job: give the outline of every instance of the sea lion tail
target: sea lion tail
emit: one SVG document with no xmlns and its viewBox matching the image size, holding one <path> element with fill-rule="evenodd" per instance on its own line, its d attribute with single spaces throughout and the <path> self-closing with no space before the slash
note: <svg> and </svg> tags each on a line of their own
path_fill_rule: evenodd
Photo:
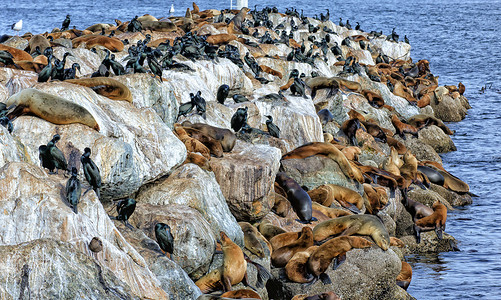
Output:
<svg viewBox="0 0 501 300">
<path fill-rule="evenodd" d="M 264 287 L 264 283 L 272 277 L 271 273 L 265 268 L 260 264 L 253 261 L 246 255 L 245 256 L 245 260 L 250 263 L 251 263 L 256 267 L 257 271 L 257 280 L 256 285 L 259 289 Z"/>
</svg>

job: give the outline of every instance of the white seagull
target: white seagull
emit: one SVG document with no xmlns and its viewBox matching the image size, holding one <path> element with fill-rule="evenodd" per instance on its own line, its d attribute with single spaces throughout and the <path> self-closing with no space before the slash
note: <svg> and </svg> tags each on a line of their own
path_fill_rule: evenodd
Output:
<svg viewBox="0 0 501 300">
<path fill-rule="evenodd" d="M 175 5 L 171 4 L 171 9 L 170 7 L 169 13 L 172 15 L 175 11 L 174 6 Z"/>
<path fill-rule="evenodd" d="M 18 22 L 11 25 L 11 29 L 12 29 L 18 32 L 21 31 L 22 27 L 22 19 L 18 21 Z"/>
</svg>

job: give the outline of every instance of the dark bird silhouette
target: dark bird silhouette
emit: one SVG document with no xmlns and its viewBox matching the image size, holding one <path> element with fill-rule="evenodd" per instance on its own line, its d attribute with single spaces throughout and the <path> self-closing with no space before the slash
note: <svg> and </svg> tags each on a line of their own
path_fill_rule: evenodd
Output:
<svg viewBox="0 0 501 300">
<path fill-rule="evenodd" d="M 133 229 L 134 229 L 132 225 L 128 222 L 128 220 L 134 211 L 136 207 L 136 202 L 135 200 L 131 198 L 127 198 L 118 202 L 117 207 L 117 211 L 118 215 L 116 219 L 122 221 L 124 221 L 124 223 L 128 228 Z"/>
<path fill-rule="evenodd" d="M 76 70 L 78 69 L 81 74 L 81 72 L 80 65 L 77 63 L 73 63 L 71 68 L 67 69 L 64 70 L 64 80 L 71 79 L 75 79 L 76 75 Z"/>
<path fill-rule="evenodd" d="M 229 91 L 230 90 L 228 85 L 224 84 L 218 88 L 217 95 L 217 100 L 219 103 L 224 105 L 224 102 L 227 97 L 228 97 Z"/>
<path fill-rule="evenodd" d="M 244 60 L 246 63 L 251 69 L 255 75 L 255 77 L 258 77 L 261 70 L 259 66 L 253 57 L 249 56 L 249 52 L 248 51 L 244 57 Z"/>
<path fill-rule="evenodd" d="M 205 120 L 206 107 L 206 103 L 205 99 L 201 96 L 201 91 L 198 91 L 196 95 L 192 96 L 194 94 L 190 93 L 190 96 L 192 100 L 193 105 L 196 107 L 197 111 L 197 112 L 199 115 L 200 113 Z"/>
<path fill-rule="evenodd" d="M 67 162 L 62 151 L 58 148 L 57 148 L 56 144 L 60 139 L 60 138 L 59 134 L 55 134 L 57 135 L 54 135 L 52 140 L 47 144 L 47 150 L 54 165 L 56 169 L 56 175 L 59 169 L 66 171 L 68 170 L 67 167 Z"/>
<path fill-rule="evenodd" d="M 162 223 L 157 223 L 155 226 L 155 236 L 158 243 L 160 247 L 164 252 L 169 254 L 169 259 L 172 254 L 174 249 L 174 239 L 171 233 L 171 229 L 168 224 Z"/>
<path fill-rule="evenodd" d="M 238 108 L 234 115 L 232 116 L 231 121 L 231 128 L 236 132 L 238 132 L 247 122 L 247 115 L 248 107 L 244 107 L 246 108 Z"/>
<path fill-rule="evenodd" d="M 116 75 L 118 76 L 123 75 L 125 74 L 125 70 L 121 63 L 120 63 L 115 60 L 115 56 L 116 55 L 112 54 L 110 60 L 110 64 L 111 68 L 115 74 Z"/>
<path fill-rule="evenodd" d="M 159 63 L 151 52 L 147 54 L 147 59 L 148 65 L 154 76 L 159 76 L 159 79 L 161 83 L 162 81 L 162 68 Z"/>
<path fill-rule="evenodd" d="M 92 189 L 96 192 L 97 197 L 100 198 L 101 177 L 99 169 L 90 157 L 91 153 L 91 149 L 87 147 L 84 149 L 84 153 L 81 157 L 81 161 L 85 177 L 87 181 L 90 185 Z M 84 194 L 88 192 L 90 189 L 89 187 Z"/>
<path fill-rule="evenodd" d="M 65 19 L 62 23 L 61 31 L 65 31 L 68 30 L 71 20 L 70 19 L 70 15 L 68 14 Z"/>
<path fill-rule="evenodd" d="M 237 94 L 236 94 L 234 95 L 233 95 L 232 99 L 233 99 L 235 103 L 240 103 L 249 101 L 249 98 L 248 100 L 245 96 Z"/>
<path fill-rule="evenodd" d="M 269 132 L 271 136 L 278 138 L 279 138 L 280 134 L 280 130 L 278 126 L 277 125 L 273 123 L 273 119 L 272 116 L 265 116 L 269 119 L 265 121 Z"/>
<path fill-rule="evenodd" d="M 75 214 L 78 214 L 77 206 L 80 200 L 81 194 L 81 184 L 78 178 L 77 179 L 78 172 L 77 170 L 74 166 L 71 171 L 71 176 L 68 180 L 66 186 L 66 198 L 69 203 Z"/>
<path fill-rule="evenodd" d="M 40 145 L 39 148 L 39 155 L 40 163 L 42 167 L 48 169 L 50 174 L 54 173 L 55 165 L 52 159 L 51 158 L 47 145 Z"/>
<path fill-rule="evenodd" d="M 12 133 L 13 129 L 13 125 L 9 118 L 5 116 L 4 116 L 0 118 L 0 125 L 6 127 L 9 133 Z"/>
<path fill-rule="evenodd" d="M 41 71 L 38 76 L 38 82 L 46 82 L 50 79 L 52 72 L 52 60 L 53 56 L 49 56 L 48 59 L 48 63 Z"/>
</svg>

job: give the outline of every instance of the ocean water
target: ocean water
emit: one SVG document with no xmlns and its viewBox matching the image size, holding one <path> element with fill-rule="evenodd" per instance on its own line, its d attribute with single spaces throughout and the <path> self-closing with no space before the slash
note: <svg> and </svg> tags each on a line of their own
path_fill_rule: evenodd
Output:
<svg viewBox="0 0 501 300">
<path fill-rule="evenodd" d="M 448 124 L 456 133 L 452 138 L 459 151 L 442 155 L 445 168 L 468 183 L 472 192 L 479 196 L 472 205 L 449 212 L 446 232 L 453 235 L 459 242 L 460 252 L 441 253 L 437 255 L 422 256 L 414 255 L 407 258 L 413 268 L 413 278 L 408 292 L 418 299 L 501 299 L 501 217 L 498 212 L 501 182 L 501 153 L 498 149 L 501 142 L 501 118 L 497 115 L 501 104 L 501 38 L 501 0 L 444 0 L 402 1 L 391 0 L 365 1 L 360 0 L 328 1 L 297 0 L 279 1 L 249 0 L 249 7 L 277 6 L 282 13 L 288 7 L 302 8 L 307 16 L 324 13 L 326 8 L 330 9 L 331 20 L 338 22 L 340 17 L 354 25 L 359 22 L 365 31 L 381 30 L 388 35 L 394 27 L 401 38 L 407 34 L 412 47 L 412 59 L 429 59 L 432 73 L 440 76 L 439 81 L 441 85 L 464 83 L 466 87 L 465 95 L 472 106 L 465 120 L 459 123 Z M 96 23 L 114 23 L 114 18 L 126 21 L 137 15 L 148 13 L 157 17 L 168 16 L 169 7 L 174 4 L 176 15 L 183 15 L 187 7 L 191 7 L 191 1 L 127 0 L 110 0 L 104 1 L 86 0 L 60 1 L 0 0 L 0 33 L 14 34 L 8 25 L 23 19 L 23 32 L 41 33 L 59 27 L 67 14 L 71 15 L 71 25 L 81 29 Z M 221 9 L 230 7 L 230 1 L 197 1 L 201 10 L 212 8 Z"/>
</svg>

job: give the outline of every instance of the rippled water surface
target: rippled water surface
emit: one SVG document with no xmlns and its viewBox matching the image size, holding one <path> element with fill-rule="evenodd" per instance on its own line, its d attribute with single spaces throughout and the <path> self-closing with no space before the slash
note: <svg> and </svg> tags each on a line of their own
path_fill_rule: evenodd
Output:
<svg viewBox="0 0 501 300">
<path fill-rule="evenodd" d="M 501 182 L 501 153 L 498 146 L 501 142 L 501 120 L 498 107 L 501 103 L 501 38 L 501 1 L 436 0 L 416 1 L 393 1 L 389 0 L 369 1 L 356 0 L 333 1 L 255 1 L 249 0 L 249 6 L 276 6 L 283 12 L 288 7 L 302 8 L 307 16 L 319 14 L 329 8 L 331 12 L 331 20 L 349 19 L 351 24 L 359 21 L 364 31 L 381 30 L 388 34 L 394 26 L 402 38 L 406 34 L 411 42 L 413 60 L 428 59 L 433 73 L 440 76 L 439 84 L 456 84 L 460 81 L 466 85 L 466 96 L 473 107 L 464 121 L 449 125 L 457 133 L 452 137 L 459 151 L 443 155 L 444 167 L 470 184 L 472 192 L 480 196 L 474 199 L 474 205 L 449 212 L 446 231 L 458 240 L 461 251 L 430 256 L 413 256 L 408 258 L 414 269 L 413 279 L 408 291 L 417 299 L 501 299 L 501 217 L 498 212 Z M 167 16 L 172 1 L 148 0 L 144 1 L 122 0 L 92 1 L 77 0 L 67 1 L 56 0 L 40 1 L 16 0 L 0 0 L 0 33 L 12 33 L 8 26 L 22 18 L 24 23 L 23 32 L 41 33 L 60 26 L 66 14 L 72 14 L 72 25 L 82 28 L 101 22 L 114 23 L 114 19 L 129 20 L 134 16 L 148 13 L 158 17 Z M 201 9 L 215 8 L 220 9 L 229 7 L 229 1 L 196 1 Z M 191 5 L 191 1 L 175 1 L 175 7 L 177 16 Z M 480 92 L 482 87 L 486 87 L 485 92 Z"/>
</svg>

